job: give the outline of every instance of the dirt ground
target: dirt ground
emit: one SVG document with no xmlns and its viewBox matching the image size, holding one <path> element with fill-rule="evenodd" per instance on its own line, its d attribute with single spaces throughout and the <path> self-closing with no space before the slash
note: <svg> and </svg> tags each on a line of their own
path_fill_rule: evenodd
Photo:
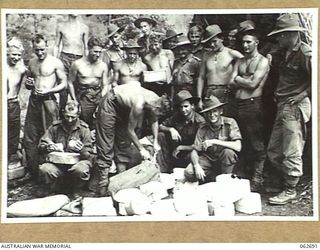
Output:
<svg viewBox="0 0 320 250">
<path fill-rule="evenodd" d="M 306 176 L 301 179 L 297 189 L 299 195 L 297 199 L 288 204 L 281 206 L 277 206 L 268 204 L 267 199 L 272 196 L 278 193 L 269 191 L 276 191 L 274 190 L 265 190 L 261 192 L 262 206 L 262 212 L 251 215 L 254 216 L 313 216 L 313 206 L 312 199 L 313 201 L 312 186 L 312 180 L 310 176 Z M 29 176 L 25 176 L 24 178 L 19 179 L 8 182 L 8 193 L 7 202 L 8 206 L 18 201 L 42 197 L 48 195 L 45 189 L 37 184 L 31 180 Z M 87 190 L 83 190 L 79 193 L 84 197 L 95 197 L 96 194 Z M 270 189 L 271 179 L 266 179 L 266 189 Z M 237 212 L 235 216 L 247 216 L 249 215 Z M 71 201 L 73 198 L 71 195 L 70 197 Z"/>
</svg>

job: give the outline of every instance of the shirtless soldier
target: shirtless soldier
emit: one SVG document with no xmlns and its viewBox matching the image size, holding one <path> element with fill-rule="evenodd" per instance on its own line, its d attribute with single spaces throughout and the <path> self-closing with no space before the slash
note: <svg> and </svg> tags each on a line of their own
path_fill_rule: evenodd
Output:
<svg viewBox="0 0 320 250">
<path fill-rule="evenodd" d="M 68 14 L 68 20 L 57 25 L 55 44 L 53 54 L 63 62 L 67 76 L 69 74 L 72 64 L 75 60 L 80 59 L 83 55 L 87 55 L 88 51 L 87 45 L 89 30 L 88 26 L 80 22 L 76 14 Z M 66 103 L 67 99 L 68 90 L 66 89 L 60 93 L 60 107 L 64 107 Z"/>
<path fill-rule="evenodd" d="M 100 175 L 100 194 L 105 195 L 107 190 L 109 169 L 114 158 L 119 173 L 126 170 L 129 162 L 130 149 L 131 141 L 137 147 L 143 159 L 150 159 L 151 155 L 140 143 L 135 130 L 142 127 L 143 121 L 147 120 L 151 126 L 154 142 L 154 150 L 157 151 L 160 149 L 158 142 L 158 115 L 168 111 L 165 105 L 166 98 L 158 96 L 151 91 L 141 87 L 140 82 L 130 82 L 130 88 L 125 84 L 114 87 L 112 91 L 102 99 L 99 106 L 97 116 L 96 138 L 97 148 L 97 159 L 96 164 L 99 169 Z"/>
<path fill-rule="evenodd" d="M 146 54 L 143 60 L 151 71 L 158 71 L 165 70 L 166 74 L 166 80 L 158 82 L 146 83 L 143 86 L 148 89 L 153 91 L 160 96 L 165 93 L 169 94 L 170 88 L 169 84 L 171 83 L 173 65 L 174 63 L 174 55 L 172 51 L 166 49 L 162 49 L 162 36 L 154 33 L 149 36 L 150 48 L 150 52 Z"/>
<path fill-rule="evenodd" d="M 143 71 L 147 71 L 147 66 L 143 63 L 139 57 L 139 51 L 143 48 L 137 44 L 138 43 L 131 39 L 120 49 L 125 50 L 127 55 L 126 58 L 119 62 L 117 69 L 115 70 L 114 79 L 112 83 L 112 86 L 120 85 L 124 84 L 129 83 L 132 81 L 136 82 L 137 81 L 141 83 L 142 81 L 142 77 Z"/>
<path fill-rule="evenodd" d="M 22 82 L 26 72 L 26 68 L 21 58 L 23 50 L 23 46 L 20 40 L 14 37 L 8 41 L 7 46 L 7 71 L 7 91 L 8 113 L 8 161 L 10 160 L 10 156 L 16 153 L 18 148 L 19 143 L 20 127 L 20 107 L 18 97 Z"/>
<path fill-rule="evenodd" d="M 25 124 L 24 137 L 24 145 L 26 153 L 27 166 L 32 174 L 37 174 L 38 163 L 38 146 L 39 140 L 46 130 L 52 123 L 54 121 L 58 119 L 58 106 L 54 94 L 59 92 L 66 88 L 67 84 L 63 63 L 58 59 L 47 53 L 48 48 L 46 38 L 42 35 L 38 33 L 33 40 L 33 46 L 36 57 L 30 60 L 29 67 L 29 76 L 26 81 L 26 87 L 32 90 L 29 100 Z"/>
<path fill-rule="evenodd" d="M 221 102 L 225 103 L 229 102 L 230 91 L 228 88 L 228 84 L 230 83 L 234 64 L 236 60 L 242 57 L 241 53 L 235 50 L 223 46 L 222 31 L 218 25 L 211 25 L 206 28 L 206 37 L 203 41 L 204 44 L 209 43 L 209 45 L 212 49 L 212 51 L 204 55 L 200 69 L 200 73 L 197 85 L 197 93 L 199 97 L 208 97 L 212 95 L 216 96 Z M 230 105 L 225 105 L 223 108 L 224 112 L 224 116 L 232 116 L 232 112 L 230 109 Z M 199 107 L 202 108 L 202 101 L 199 102 Z"/>
<path fill-rule="evenodd" d="M 261 189 L 263 182 L 263 171 L 266 154 L 266 149 L 264 144 L 263 129 L 263 118 L 262 95 L 264 85 L 268 75 L 269 69 L 268 59 L 261 55 L 257 50 L 259 41 L 255 31 L 248 31 L 242 34 L 241 42 L 243 47 L 244 57 L 238 60 L 235 65 L 231 85 L 236 91 L 235 95 L 238 112 L 237 119 L 243 139 L 243 145 L 242 156 L 246 160 L 245 166 L 250 164 L 248 171 L 249 177 L 252 181 L 251 186 L 252 191 L 258 191 Z"/>
<path fill-rule="evenodd" d="M 102 52 L 103 44 L 101 40 L 95 37 L 91 37 L 88 42 L 89 54 L 76 61 L 72 65 L 70 75 L 68 80 L 68 84 L 70 92 L 72 98 L 80 103 L 82 111 L 81 110 L 80 118 L 88 124 L 91 130 L 94 129 L 94 123 L 93 114 L 94 114 L 102 96 L 104 96 L 108 91 L 109 85 L 108 76 L 108 67 L 105 63 L 100 60 L 100 57 Z"/>
</svg>

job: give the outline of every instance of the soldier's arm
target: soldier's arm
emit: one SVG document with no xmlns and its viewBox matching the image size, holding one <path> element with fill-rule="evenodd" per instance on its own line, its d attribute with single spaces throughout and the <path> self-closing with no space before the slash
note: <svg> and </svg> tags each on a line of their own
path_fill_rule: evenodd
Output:
<svg viewBox="0 0 320 250">
<path fill-rule="evenodd" d="M 204 57 L 201 63 L 199 75 L 197 83 L 197 96 L 201 98 L 202 98 L 203 94 L 204 84 L 205 86 L 206 74 L 206 65 L 207 57 Z M 203 103 L 202 105 L 202 100 L 200 100 L 198 106 L 199 104 L 200 109 L 202 109 Z"/>
<path fill-rule="evenodd" d="M 138 149 L 140 151 L 144 150 L 144 149 L 143 145 L 139 142 L 139 140 L 135 132 L 139 118 L 143 115 L 143 100 L 139 97 L 137 97 L 136 101 L 132 105 L 131 110 L 129 115 L 128 128 L 128 132 L 130 137 L 135 145 Z"/>
<path fill-rule="evenodd" d="M 62 33 L 60 29 L 60 24 L 59 24 L 56 30 L 55 44 L 53 50 L 53 54 L 55 57 L 59 57 L 60 52 L 60 48 L 62 40 Z"/>
<path fill-rule="evenodd" d="M 102 82 L 102 96 L 103 96 L 109 91 L 110 87 L 110 85 L 108 75 L 108 67 L 109 66 L 105 65 L 102 75 L 101 84 Z"/>
<path fill-rule="evenodd" d="M 87 127 L 83 129 L 83 131 L 81 141 L 83 143 L 83 147 L 80 152 L 80 155 L 81 159 L 85 159 L 92 160 L 93 155 L 92 154 L 93 148 L 92 144 L 91 135 L 90 131 L 88 127 Z"/>
<path fill-rule="evenodd" d="M 67 79 L 63 63 L 58 59 L 56 59 L 56 62 L 52 62 L 56 64 L 55 66 L 55 70 L 58 84 L 51 89 L 50 92 L 54 94 L 60 92 L 66 88 L 67 88 Z"/>
<path fill-rule="evenodd" d="M 85 56 L 88 55 L 88 46 L 87 46 L 89 34 L 89 30 L 87 25 L 82 26 L 84 27 L 84 32 L 82 36 L 83 47 L 84 49 L 84 54 Z"/>
<path fill-rule="evenodd" d="M 77 101 L 75 92 L 74 83 L 77 77 L 77 71 L 78 73 L 77 64 L 76 62 L 73 62 L 71 66 L 71 67 L 68 79 L 68 86 L 69 92 L 71 96 L 71 98 L 75 101 Z"/>
<path fill-rule="evenodd" d="M 261 59 L 256 70 L 252 76 L 248 78 L 244 78 L 243 76 L 238 75 L 234 78 L 234 82 L 238 85 L 243 88 L 250 89 L 256 89 L 260 84 L 264 78 L 265 78 L 269 71 L 269 63 L 267 59 L 263 57 L 262 61 Z"/>
<path fill-rule="evenodd" d="M 240 88 L 239 87 L 239 86 L 235 81 L 235 79 L 238 75 L 239 69 L 240 59 L 238 59 L 235 64 L 233 70 L 231 80 L 228 86 L 232 89 Z"/>
</svg>

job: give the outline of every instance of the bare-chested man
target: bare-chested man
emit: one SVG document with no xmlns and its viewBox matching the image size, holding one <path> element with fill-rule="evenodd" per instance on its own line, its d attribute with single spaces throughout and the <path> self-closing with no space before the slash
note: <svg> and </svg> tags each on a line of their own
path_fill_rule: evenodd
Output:
<svg viewBox="0 0 320 250">
<path fill-rule="evenodd" d="M 75 60 L 80 59 L 83 55 L 87 55 L 88 51 L 87 45 L 88 39 L 89 30 L 88 26 L 79 21 L 78 15 L 74 14 L 69 14 L 67 21 L 59 23 L 56 30 L 56 35 L 55 44 L 53 52 L 54 56 L 58 57 L 63 62 L 67 76 L 69 74 L 72 64 Z M 67 100 L 68 90 L 66 89 L 60 93 L 60 106 L 63 107 L 65 106 Z"/>
<path fill-rule="evenodd" d="M 100 60 L 101 52 L 102 54 L 103 43 L 101 40 L 95 37 L 91 37 L 88 42 L 89 54 L 74 62 L 72 65 L 68 82 L 71 97 L 75 100 L 79 102 L 81 106 L 81 111 L 80 118 L 88 124 L 91 130 L 94 129 L 94 118 L 93 116 L 100 101 L 101 97 L 105 95 L 108 91 L 110 85 L 108 79 L 108 67 L 105 63 Z"/>
<path fill-rule="evenodd" d="M 114 87 L 112 91 L 102 99 L 98 109 L 97 118 L 96 136 L 97 148 L 97 159 L 96 163 L 100 172 L 100 191 L 101 195 L 105 194 L 108 183 L 108 174 L 113 158 L 117 166 L 118 172 L 125 171 L 130 160 L 130 150 L 131 141 L 137 147 L 143 159 L 150 159 L 151 155 L 140 143 L 135 130 L 142 127 L 145 120 L 150 123 L 154 141 L 154 148 L 157 152 L 160 148 L 158 142 L 158 115 L 168 111 L 165 104 L 166 98 L 157 96 L 155 93 L 142 87 L 139 82 L 132 82 L 129 89 L 127 84 L 125 84 Z"/>
<path fill-rule="evenodd" d="M 166 78 L 162 81 L 146 83 L 143 84 L 144 87 L 154 92 L 160 96 L 164 94 L 170 94 L 170 85 L 172 77 L 172 72 L 174 61 L 174 55 L 172 51 L 166 49 L 162 49 L 162 36 L 157 34 L 153 34 L 149 36 L 150 46 L 150 52 L 146 54 L 143 60 L 151 71 L 166 71 Z"/>
<path fill-rule="evenodd" d="M 142 81 L 143 72 L 147 70 L 147 66 L 142 62 L 139 56 L 139 52 L 142 48 L 142 47 L 138 45 L 136 41 L 135 41 L 131 39 L 126 43 L 126 45 L 122 47 L 122 50 L 126 51 L 126 58 L 119 62 L 118 66 L 115 71 L 112 86 L 115 86 L 137 81 L 141 83 Z"/>
<path fill-rule="evenodd" d="M 7 87 L 8 119 L 8 161 L 10 160 L 10 156 L 16 153 L 18 148 L 21 123 L 20 118 L 20 107 L 18 97 L 22 82 L 26 72 L 26 68 L 21 58 L 24 49 L 21 41 L 13 36 L 7 43 L 7 71 Z"/>
<path fill-rule="evenodd" d="M 33 48 L 37 57 L 30 60 L 29 67 L 29 76 L 26 81 L 26 86 L 32 89 L 29 101 L 28 106 L 25 124 L 24 139 L 24 145 L 26 153 L 27 165 L 32 174 L 36 174 L 38 169 L 38 146 L 39 140 L 47 128 L 51 125 L 53 121 L 58 119 L 58 106 L 54 94 L 59 92 L 66 88 L 67 82 L 63 64 L 60 60 L 47 53 L 48 48 L 47 41 L 43 35 L 37 34 L 33 40 Z"/>
<path fill-rule="evenodd" d="M 263 117 L 262 96 L 263 88 L 269 72 L 269 66 L 268 59 L 261 55 L 258 51 L 258 45 L 259 41 L 255 31 L 251 30 L 243 33 L 241 39 L 243 50 L 245 56 L 237 61 L 234 68 L 231 85 L 236 91 L 236 102 L 238 110 L 238 121 L 241 133 L 243 137 L 243 146 L 242 155 L 245 160 L 245 165 L 248 166 L 247 173 L 251 179 L 251 189 L 258 192 L 261 188 L 263 183 L 263 171 L 266 154 L 266 149 L 264 144 L 263 129 Z"/>
<path fill-rule="evenodd" d="M 223 43 L 222 31 L 218 25 L 211 25 L 206 28 L 205 38 L 206 37 L 203 41 L 204 44 L 208 44 L 212 49 L 209 53 L 205 54 L 200 68 L 200 73 L 197 85 L 197 91 L 199 97 L 208 97 L 212 95 L 216 96 L 221 102 L 225 103 L 229 103 L 230 91 L 227 87 L 231 80 L 234 64 L 236 60 L 242 57 L 241 53 L 235 50 L 233 50 L 224 46 Z M 230 105 L 224 105 L 224 116 L 232 116 L 230 109 Z M 199 105 L 202 109 L 202 103 L 200 100 Z"/>
</svg>

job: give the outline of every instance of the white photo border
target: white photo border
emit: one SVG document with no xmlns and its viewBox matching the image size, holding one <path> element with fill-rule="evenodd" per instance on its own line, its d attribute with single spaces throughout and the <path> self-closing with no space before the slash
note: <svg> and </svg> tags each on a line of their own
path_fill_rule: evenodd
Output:
<svg viewBox="0 0 320 250">
<path fill-rule="evenodd" d="M 260 221 L 319 221 L 318 166 L 318 83 L 318 8 L 277 8 L 273 9 L 269 8 L 265 9 L 173 9 L 80 9 L 71 8 L 73 9 L 1 9 L 2 51 L 2 65 L 5 65 L 6 57 L 6 14 L 68 14 L 70 13 L 99 15 L 104 14 L 168 14 L 220 14 L 268 14 L 291 13 L 308 13 L 312 14 L 313 25 L 312 34 L 313 41 L 312 46 L 312 117 L 312 170 L 313 192 L 313 216 L 297 216 L 293 217 L 289 216 L 237 216 L 225 218 L 215 218 L 214 216 L 196 217 L 187 217 L 175 218 L 146 216 L 106 217 L 43 217 L 21 218 L 7 218 L 7 190 L 8 192 L 7 183 L 7 126 L 7 86 L 6 81 L 8 73 L 2 70 L 2 164 L 2 182 L 1 205 L 1 223 L 35 223 L 54 222 L 58 223 L 73 222 L 128 222 L 159 221 Z"/>
</svg>

